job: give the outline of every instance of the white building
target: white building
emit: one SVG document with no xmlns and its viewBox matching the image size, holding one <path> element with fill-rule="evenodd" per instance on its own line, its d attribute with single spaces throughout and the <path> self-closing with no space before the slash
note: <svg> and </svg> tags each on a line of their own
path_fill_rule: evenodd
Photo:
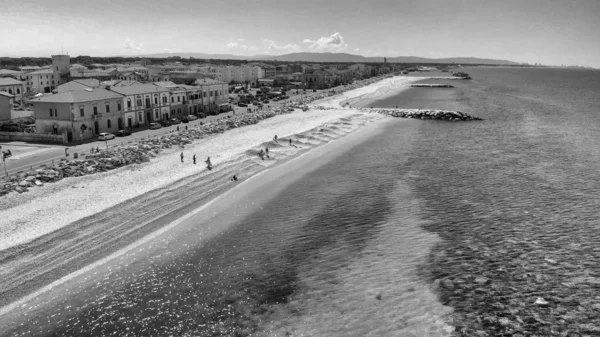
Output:
<svg viewBox="0 0 600 337">
<path fill-rule="evenodd" d="M 9 77 L 4 78 L 0 78 L 0 92 L 5 92 L 11 95 L 13 95 L 15 100 L 18 101 L 22 99 L 24 92 L 24 83 Z"/>
</svg>

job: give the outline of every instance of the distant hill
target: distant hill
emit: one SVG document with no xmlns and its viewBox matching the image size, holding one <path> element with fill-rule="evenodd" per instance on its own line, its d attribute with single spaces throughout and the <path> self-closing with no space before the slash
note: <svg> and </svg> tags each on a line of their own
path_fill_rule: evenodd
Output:
<svg viewBox="0 0 600 337">
<path fill-rule="evenodd" d="M 192 57 L 198 59 L 215 59 L 244 60 L 248 60 L 255 59 L 252 57 L 235 55 L 231 54 L 217 54 L 195 53 L 158 53 L 152 54 L 141 55 L 137 57 L 156 58 L 165 58 L 177 56 L 184 58 L 188 58 Z"/>
<path fill-rule="evenodd" d="M 165 58 L 175 56 L 179 56 L 183 58 L 212 59 L 249 60 L 265 60 L 290 62 L 294 61 L 313 62 L 327 62 L 360 63 L 383 62 L 383 57 L 368 57 L 345 53 L 320 53 L 300 52 L 281 55 L 265 55 L 243 56 L 228 54 L 185 53 L 163 53 L 143 55 L 139 57 L 158 58 Z M 470 64 L 511 65 L 518 65 L 519 63 L 506 60 L 489 59 L 468 57 L 459 57 L 435 59 L 411 56 L 399 56 L 397 57 L 388 57 L 387 61 L 391 63 L 445 63 Z"/>
<path fill-rule="evenodd" d="M 366 57 L 361 55 L 357 55 L 344 53 L 303 53 L 294 53 L 276 56 L 256 56 L 255 59 L 282 61 L 294 61 L 317 62 L 351 62 L 356 63 L 383 62 L 384 57 Z M 488 59 L 468 57 L 463 57 L 443 58 L 437 59 L 409 56 L 399 56 L 397 57 L 388 57 L 386 62 L 395 63 L 446 63 L 469 64 L 469 63 L 498 65 L 502 64 L 511 65 L 518 65 L 519 63 L 506 60 Z"/>
</svg>

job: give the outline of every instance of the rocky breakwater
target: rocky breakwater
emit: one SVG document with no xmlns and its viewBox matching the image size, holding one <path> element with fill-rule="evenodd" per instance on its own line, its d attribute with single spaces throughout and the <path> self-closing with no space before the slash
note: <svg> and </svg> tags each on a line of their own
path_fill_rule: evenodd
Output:
<svg viewBox="0 0 600 337">
<path fill-rule="evenodd" d="M 443 120 L 454 121 L 463 121 L 482 120 L 481 118 L 473 116 L 463 112 L 457 111 L 436 110 L 414 109 L 362 109 L 371 112 L 375 112 L 383 114 L 389 116 L 402 118 L 425 119 Z"/>
<path fill-rule="evenodd" d="M 65 178 L 81 176 L 109 171 L 123 166 L 148 162 L 162 151 L 176 146 L 182 148 L 196 139 L 200 139 L 209 135 L 223 132 L 246 125 L 256 124 L 262 120 L 294 110 L 289 108 L 273 108 L 268 110 L 232 116 L 178 131 L 174 131 L 161 136 L 139 140 L 138 144 L 129 146 L 120 146 L 83 155 L 76 159 L 65 158 L 54 164 L 47 165 L 39 169 L 24 172 L 9 178 L 0 183 L 0 197 L 13 192 L 24 193 L 35 187 L 43 186 L 47 183 L 53 183 Z"/>
<path fill-rule="evenodd" d="M 434 88 L 454 88 L 454 86 L 449 84 L 412 84 L 411 87 L 417 87 Z"/>
</svg>

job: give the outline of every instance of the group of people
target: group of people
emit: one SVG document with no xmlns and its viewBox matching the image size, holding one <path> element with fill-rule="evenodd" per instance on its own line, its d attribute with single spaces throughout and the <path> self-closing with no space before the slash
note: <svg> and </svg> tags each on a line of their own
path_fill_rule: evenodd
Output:
<svg viewBox="0 0 600 337">
<path fill-rule="evenodd" d="M 210 158 L 211 157 L 207 157 L 207 160 L 204 162 L 207 164 L 207 168 L 210 170 L 212 170 L 212 164 Z M 184 163 L 184 154 L 182 151 L 180 155 L 181 163 Z M 195 153 L 192 157 L 193 163 L 195 166 L 196 164 L 196 157 Z"/>
</svg>

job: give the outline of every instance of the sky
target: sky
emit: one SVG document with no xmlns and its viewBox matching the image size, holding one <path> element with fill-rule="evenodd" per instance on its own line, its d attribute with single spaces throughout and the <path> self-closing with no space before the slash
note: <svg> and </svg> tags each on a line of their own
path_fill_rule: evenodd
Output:
<svg viewBox="0 0 600 337">
<path fill-rule="evenodd" d="M 171 0 L 167 1 L 145 0 L 106 0 L 84 1 L 60 0 L 0 0 L 0 25 L 3 33 L 0 42 L 0 56 L 27 56 L 44 57 L 63 52 L 73 56 L 131 56 L 170 52 L 191 52 L 215 54 L 253 55 L 261 54 L 277 55 L 295 52 L 342 52 L 367 56 L 418 56 L 432 58 L 457 57 L 480 57 L 552 65 L 576 65 L 600 67 L 600 0 L 386 0 Z"/>
</svg>

